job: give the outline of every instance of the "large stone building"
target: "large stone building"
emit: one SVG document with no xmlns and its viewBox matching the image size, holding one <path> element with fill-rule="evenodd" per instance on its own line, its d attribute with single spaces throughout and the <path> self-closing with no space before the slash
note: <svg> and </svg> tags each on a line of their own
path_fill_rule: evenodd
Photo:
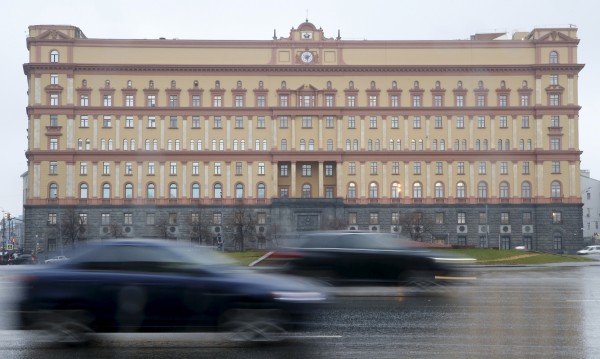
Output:
<svg viewBox="0 0 600 359">
<path fill-rule="evenodd" d="M 244 235 L 249 246 L 306 230 L 343 228 L 387 232 L 401 231 L 424 240 L 442 241 L 455 245 L 508 248 L 520 245 L 536 250 L 566 252 L 582 246 L 582 206 L 580 178 L 578 75 L 583 66 L 577 63 L 577 28 L 537 28 L 528 33 L 472 35 L 469 40 L 397 41 L 350 41 L 327 35 L 308 21 L 291 30 L 288 36 L 259 41 L 93 39 L 74 26 L 31 25 L 27 42 L 29 61 L 24 67 L 28 83 L 28 180 L 25 209 L 26 247 L 52 251 L 80 240 L 116 237 L 159 237 L 207 243 L 220 238 L 229 249 Z"/>
</svg>

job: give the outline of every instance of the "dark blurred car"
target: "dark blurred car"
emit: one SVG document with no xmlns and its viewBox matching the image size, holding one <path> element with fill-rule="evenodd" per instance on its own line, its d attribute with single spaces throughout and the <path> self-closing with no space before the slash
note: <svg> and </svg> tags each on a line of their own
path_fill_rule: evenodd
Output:
<svg viewBox="0 0 600 359">
<path fill-rule="evenodd" d="M 18 257 L 10 257 L 7 263 L 9 265 L 34 264 L 38 264 L 39 262 L 37 257 L 33 255 L 29 254 L 23 254 L 21 255 L 16 256 Z"/>
<path fill-rule="evenodd" d="M 470 279 L 457 264 L 473 262 L 472 258 L 458 257 L 449 253 L 435 252 L 410 246 L 410 241 L 399 239 L 397 235 L 368 232 L 334 232 L 309 233 L 302 237 L 297 246 L 285 247 L 273 252 L 267 260 L 278 263 L 283 272 L 316 278 L 333 285 L 386 285 L 425 286 L 455 283 L 464 283 Z"/>
<path fill-rule="evenodd" d="M 220 331 L 230 333 L 235 339 L 257 341 L 279 339 L 289 332 L 302 327 L 307 321 L 313 308 L 328 299 L 321 287 L 306 279 L 260 273 L 231 265 L 231 260 L 210 249 L 178 245 L 172 241 L 131 239 L 127 240 L 106 240 L 78 250 L 79 254 L 68 261 L 38 270 L 23 272 L 23 294 L 18 304 L 21 329 L 37 329 L 49 335 L 49 340 L 67 343 L 83 343 L 89 339 L 88 333 L 99 332 L 175 332 Z"/>
</svg>

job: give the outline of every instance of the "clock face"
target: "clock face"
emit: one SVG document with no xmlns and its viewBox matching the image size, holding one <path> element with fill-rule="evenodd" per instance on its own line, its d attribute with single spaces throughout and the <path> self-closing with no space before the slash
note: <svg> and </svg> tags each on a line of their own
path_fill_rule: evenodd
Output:
<svg viewBox="0 0 600 359">
<path fill-rule="evenodd" d="M 304 63 L 308 63 L 312 62 L 313 58 L 313 54 L 311 52 L 307 51 L 306 51 L 301 54 L 301 59 Z"/>
</svg>

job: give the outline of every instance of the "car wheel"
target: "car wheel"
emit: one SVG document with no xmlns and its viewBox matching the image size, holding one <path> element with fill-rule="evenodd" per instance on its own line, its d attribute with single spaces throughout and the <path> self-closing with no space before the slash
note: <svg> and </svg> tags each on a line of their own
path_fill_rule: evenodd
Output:
<svg viewBox="0 0 600 359">
<path fill-rule="evenodd" d="M 32 324 L 31 329 L 35 332 L 37 340 L 44 343 L 52 343 L 61 345 L 78 346 L 87 344 L 90 340 L 90 335 L 94 331 L 89 327 L 90 315 L 86 311 L 76 310 L 62 310 L 60 311 L 54 311 L 46 313 L 39 313 L 35 322 Z"/>
<path fill-rule="evenodd" d="M 400 277 L 400 284 L 404 286 L 423 288 L 432 286 L 435 282 L 432 272 L 424 270 L 410 270 L 402 273 Z"/>
<path fill-rule="evenodd" d="M 221 318 L 219 327 L 221 332 L 227 332 L 229 340 L 233 341 L 254 342 L 272 342 L 284 339 L 287 333 L 284 323 L 282 314 L 279 310 L 261 309 L 232 309 L 224 313 Z"/>
</svg>

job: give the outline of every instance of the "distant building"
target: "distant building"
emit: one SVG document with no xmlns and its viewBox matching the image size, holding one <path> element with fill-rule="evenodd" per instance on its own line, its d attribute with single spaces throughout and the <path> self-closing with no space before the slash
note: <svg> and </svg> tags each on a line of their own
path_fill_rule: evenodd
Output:
<svg viewBox="0 0 600 359">
<path fill-rule="evenodd" d="M 581 170 L 581 188 L 583 207 L 583 227 L 582 227 L 584 239 L 587 242 L 600 240 L 600 181 L 595 179 L 591 178 L 589 170 Z"/>
<path fill-rule="evenodd" d="M 420 241 L 442 241 L 461 246 L 512 248 L 518 245 L 541 251 L 572 252 L 583 245 L 580 176 L 578 77 L 583 65 L 577 62 L 577 28 L 537 28 L 528 33 L 473 35 L 470 40 L 393 41 L 353 40 L 325 36 L 325 32 L 307 21 L 292 29 L 287 36 L 258 41 L 232 40 L 133 40 L 88 38 L 75 26 L 30 25 L 27 43 L 30 61 L 23 66 L 28 79 L 28 190 L 25 204 L 26 246 L 31 247 L 43 237 L 42 247 L 51 252 L 69 241 L 122 236 L 171 238 L 184 241 L 214 243 L 219 237 L 229 249 L 247 235 L 249 246 L 306 230 L 340 229 L 417 233 Z"/>
</svg>

